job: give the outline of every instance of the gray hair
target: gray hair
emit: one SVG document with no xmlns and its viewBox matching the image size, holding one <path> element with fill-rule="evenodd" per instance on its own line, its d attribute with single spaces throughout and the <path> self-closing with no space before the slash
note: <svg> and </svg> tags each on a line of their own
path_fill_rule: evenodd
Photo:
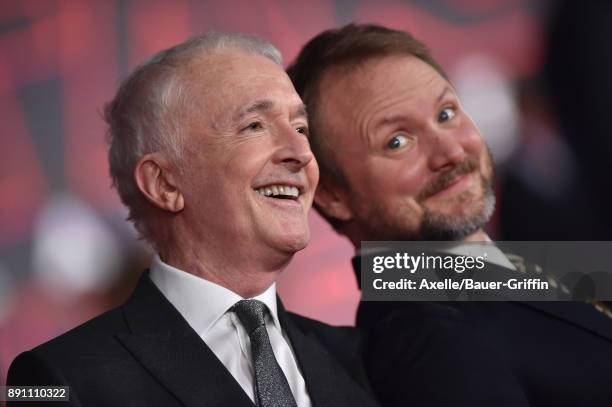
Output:
<svg viewBox="0 0 612 407">
<path fill-rule="evenodd" d="M 183 155 L 182 132 L 182 116 L 189 107 L 187 90 L 181 78 L 182 69 L 198 58 L 226 50 L 235 50 L 265 57 L 282 67 L 282 57 L 280 51 L 267 41 L 247 34 L 209 32 L 160 52 L 134 70 L 121 84 L 113 100 L 106 105 L 104 111 L 104 118 L 108 125 L 107 140 L 110 146 L 108 154 L 112 184 L 117 190 L 122 202 L 129 210 L 128 219 L 134 222 L 135 227 L 142 237 L 152 243 L 154 239 L 145 216 L 146 201 L 140 192 L 133 177 L 135 167 L 139 159 L 146 154 L 156 152 L 164 152 L 173 164 L 178 165 Z"/>
</svg>

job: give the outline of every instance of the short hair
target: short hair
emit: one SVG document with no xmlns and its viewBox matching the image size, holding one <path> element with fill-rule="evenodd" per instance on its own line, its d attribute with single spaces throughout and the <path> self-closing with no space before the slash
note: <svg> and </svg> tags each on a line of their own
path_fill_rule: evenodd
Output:
<svg viewBox="0 0 612 407">
<path fill-rule="evenodd" d="M 165 152 L 173 164 L 180 168 L 179 163 L 183 155 L 183 141 L 184 126 L 182 117 L 188 110 L 190 97 L 188 89 L 183 82 L 182 75 L 191 62 L 220 51 L 235 50 L 265 57 L 282 67 L 282 57 L 280 51 L 267 41 L 247 34 L 208 32 L 156 54 L 133 71 L 121 84 L 114 98 L 104 108 L 104 118 L 108 125 L 107 140 L 109 147 L 108 157 L 113 187 L 117 190 L 122 202 L 129 210 L 128 220 L 132 220 L 141 237 L 154 244 L 154 238 L 145 217 L 146 200 L 139 190 L 133 176 L 136 164 L 143 155 L 154 152 Z"/>
<path fill-rule="evenodd" d="M 435 61 L 426 45 L 406 32 L 371 24 L 349 24 L 341 28 L 326 30 L 313 38 L 304 46 L 295 60 L 287 70 L 296 90 L 308 108 L 311 148 L 319 164 L 321 181 L 334 181 L 341 186 L 349 187 L 347 179 L 341 168 L 335 164 L 332 151 L 327 142 L 326 132 L 320 121 L 320 114 L 317 110 L 321 96 L 320 85 L 325 75 L 332 70 L 342 69 L 347 73 L 369 60 L 395 55 L 413 56 L 428 64 L 447 80 L 448 78 L 441 66 Z M 337 220 L 329 217 L 315 204 L 315 208 L 337 231 L 340 224 Z"/>
</svg>

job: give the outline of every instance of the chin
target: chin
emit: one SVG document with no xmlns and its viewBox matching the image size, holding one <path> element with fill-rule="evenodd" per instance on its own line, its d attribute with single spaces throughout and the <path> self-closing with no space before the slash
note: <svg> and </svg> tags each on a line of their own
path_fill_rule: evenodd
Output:
<svg viewBox="0 0 612 407">
<path fill-rule="evenodd" d="M 310 240 L 310 231 L 307 219 L 301 219 L 300 221 L 280 222 L 278 224 L 270 225 L 270 229 L 268 229 L 268 233 L 271 233 L 270 237 L 274 240 L 274 246 L 275 246 L 285 252 L 296 252 L 305 248 L 308 244 Z"/>
<path fill-rule="evenodd" d="M 294 253 L 299 251 L 305 248 L 308 244 L 310 240 L 309 231 L 304 233 L 284 236 L 283 240 L 280 246 L 282 247 L 283 251 Z"/>
</svg>

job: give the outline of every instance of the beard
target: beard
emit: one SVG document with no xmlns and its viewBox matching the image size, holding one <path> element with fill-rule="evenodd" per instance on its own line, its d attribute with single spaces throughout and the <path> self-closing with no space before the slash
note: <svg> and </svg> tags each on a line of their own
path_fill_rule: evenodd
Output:
<svg viewBox="0 0 612 407">
<path fill-rule="evenodd" d="M 455 241 L 460 240 L 472 234 L 482 228 L 489 220 L 494 212 L 495 204 L 495 196 L 492 184 L 493 173 L 490 154 L 488 150 L 485 174 L 481 169 L 478 161 L 468 159 L 451 170 L 442 174 L 425 186 L 416 198 L 417 209 L 413 204 L 390 205 L 387 201 L 370 202 L 369 208 L 363 208 L 359 221 L 364 227 L 368 240 L 425 241 Z M 425 201 L 430 197 L 443 190 L 453 183 L 459 176 L 478 174 L 479 180 L 478 191 L 466 190 L 444 202 L 449 206 L 455 205 L 460 206 L 467 205 L 469 201 L 473 201 L 462 214 L 445 213 L 442 211 L 429 208 Z M 473 195 L 478 194 L 477 200 Z"/>
<path fill-rule="evenodd" d="M 416 240 L 445 241 L 452 241 L 461 240 L 479 230 L 488 222 L 494 211 L 495 205 L 495 195 L 492 187 L 492 183 L 481 176 L 481 187 L 483 195 L 482 201 L 475 206 L 470 213 L 463 216 L 456 216 L 444 214 L 424 207 L 421 227 Z M 460 195 L 455 200 L 459 204 L 470 198 Z"/>
</svg>

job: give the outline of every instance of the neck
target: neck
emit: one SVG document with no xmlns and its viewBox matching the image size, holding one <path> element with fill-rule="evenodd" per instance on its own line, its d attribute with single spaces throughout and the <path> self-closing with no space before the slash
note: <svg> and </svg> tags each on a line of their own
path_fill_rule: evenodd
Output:
<svg viewBox="0 0 612 407">
<path fill-rule="evenodd" d="M 242 248 L 235 244 L 232 248 L 224 247 L 208 242 L 196 244 L 193 239 L 176 240 L 170 239 L 167 241 L 178 242 L 160 249 L 159 254 L 162 261 L 176 268 L 224 287 L 236 293 L 244 298 L 251 298 L 264 292 L 273 284 L 281 272 L 288 265 L 294 253 L 278 253 L 266 248 Z"/>
</svg>

